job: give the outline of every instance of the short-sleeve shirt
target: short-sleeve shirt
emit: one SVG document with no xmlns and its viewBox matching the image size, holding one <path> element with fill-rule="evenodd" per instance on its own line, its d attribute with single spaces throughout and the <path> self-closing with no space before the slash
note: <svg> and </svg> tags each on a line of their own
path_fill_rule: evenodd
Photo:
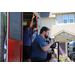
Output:
<svg viewBox="0 0 75 75">
<path fill-rule="evenodd" d="M 31 42 L 32 32 L 34 28 L 26 29 L 26 25 L 23 30 L 23 46 L 31 46 Z"/>
<path fill-rule="evenodd" d="M 44 38 L 40 35 L 36 36 L 36 37 L 33 43 L 32 44 L 32 50 L 31 55 L 31 59 L 38 57 L 39 57 L 40 60 L 45 60 L 47 57 L 47 51 L 44 51 L 40 48 L 46 46 L 47 44 L 45 40 L 46 39 L 42 39 Z"/>
</svg>

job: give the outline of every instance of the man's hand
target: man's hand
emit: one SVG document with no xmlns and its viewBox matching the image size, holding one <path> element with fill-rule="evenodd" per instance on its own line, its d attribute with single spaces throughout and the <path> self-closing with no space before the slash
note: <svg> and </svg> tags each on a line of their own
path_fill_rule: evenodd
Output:
<svg viewBox="0 0 75 75">
<path fill-rule="evenodd" d="M 51 58 L 55 58 L 55 55 L 53 54 L 52 53 Z"/>
<path fill-rule="evenodd" d="M 35 27 L 33 31 L 39 30 L 38 29 L 38 17 L 36 15 L 36 29 Z"/>
<path fill-rule="evenodd" d="M 32 19 L 36 18 L 35 17 L 34 13 L 32 16 Z"/>
<path fill-rule="evenodd" d="M 54 51 L 55 58 L 57 58 L 57 55 Z"/>
<path fill-rule="evenodd" d="M 50 41 L 51 45 L 53 44 L 53 40 Z"/>
<path fill-rule="evenodd" d="M 53 51 L 48 49 L 47 51 L 49 54 L 53 54 Z"/>
</svg>

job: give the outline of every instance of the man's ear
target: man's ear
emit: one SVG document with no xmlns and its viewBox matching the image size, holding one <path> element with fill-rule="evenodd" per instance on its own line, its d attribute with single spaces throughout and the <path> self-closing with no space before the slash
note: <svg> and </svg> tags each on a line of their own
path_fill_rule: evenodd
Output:
<svg viewBox="0 0 75 75">
<path fill-rule="evenodd" d="M 42 32 L 45 34 L 45 31 Z"/>
</svg>

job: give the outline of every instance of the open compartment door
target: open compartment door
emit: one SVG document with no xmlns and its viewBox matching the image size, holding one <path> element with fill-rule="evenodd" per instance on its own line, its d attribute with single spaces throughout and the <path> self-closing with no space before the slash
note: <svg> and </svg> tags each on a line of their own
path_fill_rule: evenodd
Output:
<svg viewBox="0 0 75 75">
<path fill-rule="evenodd" d="M 21 62 L 22 61 L 22 57 L 23 43 L 23 13 L 21 12 L 8 12 L 8 62 Z"/>
</svg>

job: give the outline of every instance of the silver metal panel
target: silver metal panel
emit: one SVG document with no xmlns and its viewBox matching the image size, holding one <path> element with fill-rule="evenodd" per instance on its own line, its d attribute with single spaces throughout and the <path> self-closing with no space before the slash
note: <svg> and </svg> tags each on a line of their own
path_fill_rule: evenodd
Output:
<svg viewBox="0 0 75 75">
<path fill-rule="evenodd" d="M 3 26 L 4 28 L 3 22 L 4 24 L 3 20 L 4 22 L 3 17 L 4 15 L 2 11 L 1 13 L 1 58 L 0 62 L 3 62 L 4 60 L 4 56 L 3 58 L 4 54 L 3 45 L 4 45 L 3 40 L 4 42 L 4 33 Z"/>
<path fill-rule="evenodd" d="M 6 13 L 4 12 L 0 12 L 0 62 L 3 62 L 4 60 L 4 44 L 6 33 L 7 28 L 6 25 L 7 27 L 6 20 L 7 20 L 6 17 Z"/>
</svg>

